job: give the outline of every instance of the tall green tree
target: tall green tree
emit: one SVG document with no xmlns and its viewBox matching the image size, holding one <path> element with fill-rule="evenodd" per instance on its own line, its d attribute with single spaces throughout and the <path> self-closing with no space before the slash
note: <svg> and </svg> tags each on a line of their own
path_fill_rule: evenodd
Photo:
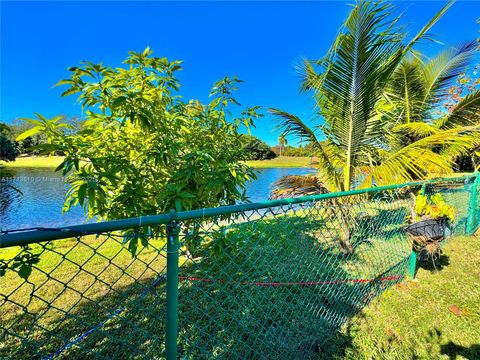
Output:
<svg viewBox="0 0 480 360">
<path fill-rule="evenodd" d="M 242 150 L 245 154 L 245 158 L 248 160 L 265 160 L 274 158 L 276 155 L 267 144 L 258 138 L 250 135 L 243 135 L 243 141 Z"/>
<path fill-rule="evenodd" d="M 278 140 L 280 151 L 280 155 L 281 157 L 284 151 L 285 147 L 288 143 L 285 133 L 284 135 L 283 133 L 279 135 Z"/>
<path fill-rule="evenodd" d="M 104 219 L 115 219 L 159 213 L 175 208 L 181 210 L 232 204 L 245 198 L 245 183 L 254 176 L 252 170 L 239 160 L 244 160 L 243 152 L 238 151 L 242 145 L 241 127 L 249 127 L 258 115 L 255 108 L 245 109 L 239 117 L 232 117 L 229 110 L 231 106 L 239 106 L 233 95 L 240 81 L 236 78 L 224 78 L 215 84 L 210 94 L 212 101 L 205 105 L 196 100 L 184 102 L 178 92 L 180 84 L 175 74 L 181 69 L 181 62 L 152 56 L 152 51 L 148 48 L 141 53 L 131 52 L 122 67 L 110 67 L 85 61 L 79 66 L 70 68 L 71 76 L 57 84 L 67 87 L 63 96 L 77 94 L 80 102 L 85 109 L 85 120 L 75 132 L 70 131 L 72 126 L 63 122 L 61 117 L 47 119 L 39 114 L 28 122 L 34 127 L 18 137 L 18 141 L 41 132 L 47 137 L 49 143 L 41 147 L 47 152 L 61 151 L 66 157 L 57 170 L 69 175 L 68 182 L 71 186 L 66 199 L 65 210 L 76 203 L 84 206 L 89 216 Z"/>
<path fill-rule="evenodd" d="M 325 57 L 319 60 L 306 60 L 303 65 L 302 91 L 312 92 L 320 122 L 311 127 L 295 115 L 276 109 L 269 109 L 277 118 L 279 128 L 285 133 L 305 139 L 316 148 L 320 167 L 318 176 L 329 190 L 350 190 L 356 181 L 364 186 L 406 181 L 423 176 L 426 172 L 440 172 L 450 170 L 451 162 L 433 149 L 437 146 L 454 143 L 458 152 L 464 150 L 472 142 L 471 133 L 476 129 L 454 127 L 409 143 L 406 147 L 393 148 L 390 143 L 391 117 L 389 117 L 395 106 L 386 95 L 391 88 L 392 78 L 406 58 L 412 53 L 413 46 L 422 39 L 428 39 L 427 33 L 453 3 L 449 2 L 410 40 L 398 24 L 400 17 L 393 15 L 393 6 L 389 3 L 365 1 L 358 1 L 350 13 L 332 47 Z M 326 141 L 320 142 L 320 136 L 326 137 Z"/>
<path fill-rule="evenodd" d="M 0 160 L 7 161 L 14 161 L 17 155 L 14 144 L 13 135 L 12 129 L 7 125 L 3 123 L 0 123 Z"/>
</svg>

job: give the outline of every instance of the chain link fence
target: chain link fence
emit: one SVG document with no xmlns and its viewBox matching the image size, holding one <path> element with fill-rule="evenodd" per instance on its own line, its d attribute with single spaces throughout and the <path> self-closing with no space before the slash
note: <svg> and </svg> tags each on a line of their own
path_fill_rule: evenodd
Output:
<svg viewBox="0 0 480 360">
<path fill-rule="evenodd" d="M 480 202 L 477 196 L 479 180 L 474 175 L 460 178 L 398 185 L 348 192 L 167 214 L 57 229 L 44 229 L 3 233 L 0 248 L 0 358 L 31 359 L 122 359 L 169 358 L 198 359 L 265 358 L 272 359 L 309 358 L 322 352 L 322 346 L 329 337 L 384 290 L 403 279 L 407 275 L 412 262 L 412 242 L 405 230 L 411 221 L 415 194 L 422 191 L 429 196 L 440 192 L 448 204 L 454 206 L 456 216 L 451 228 L 454 235 L 473 234 L 479 223 Z"/>
</svg>

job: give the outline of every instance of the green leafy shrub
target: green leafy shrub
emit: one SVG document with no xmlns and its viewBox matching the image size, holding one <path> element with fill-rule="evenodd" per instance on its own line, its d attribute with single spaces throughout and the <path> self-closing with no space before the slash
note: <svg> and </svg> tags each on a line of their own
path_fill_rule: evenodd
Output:
<svg viewBox="0 0 480 360">
<path fill-rule="evenodd" d="M 238 200 L 245 200 L 245 183 L 254 176 L 253 171 L 240 160 L 245 160 L 244 153 L 239 150 L 243 143 L 243 135 L 239 133 L 241 127 L 249 128 L 257 114 L 258 107 L 246 109 L 237 117 L 232 117 L 229 108 L 239 105 L 233 94 L 241 80 L 227 77 L 215 83 L 210 95 L 212 99 L 207 105 L 195 100 L 184 102 L 178 93 L 180 84 L 175 75 L 181 68 L 181 62 L 151 56 L 153 52 L 148 48 L 141 53 L 131 52 L 123 67 L 111 67 L 84 61 L 80 66 L 70 68 L 70 78 L 60 81 L 58 85 L 68 86 L 62 96 L 78 94 L 78 100 L 85 109 L 86 117 L 73 132 L 73 125 L 64 122 L 61 116 L 49 120 L 37 113 L 37 118 L 27 121 L 34 126 L 16 139 L 21 140 L 39 133 L 46 135 L 47 143 L 39 146 L 47 153 L 58 152 L 65 154 L 65 159 L 57 169 L 70 177 L 66 180 L 70 185 L 64 208 L 65 212 L 73 205 L 81 204 L 89 216 L 101 219 L 116 219 L 160 213 L 174 208 L 184 210 L 233 204 Z M 135 251 L 137 238 L 130 239 L 131 249 Z"/>
</svg>

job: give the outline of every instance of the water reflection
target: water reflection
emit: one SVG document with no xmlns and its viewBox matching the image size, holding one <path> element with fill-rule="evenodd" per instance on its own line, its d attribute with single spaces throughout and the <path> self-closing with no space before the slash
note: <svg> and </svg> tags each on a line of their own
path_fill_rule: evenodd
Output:
<svg viewBox="0 0 480 360">
<path fill-rule="evenodd" d="M 74 207 L 67 213 L 63 214 L 62 210 L 66 192 L 68 188 L 64 183 L 64 179 L 61 173 L 55 173 L 52 169 L 30 168 L 9 169 L 10 176 L 3 171 L 0 184 L 0 229 L 5 230 L 35 227 L 56 227 L 84 223 L 86 219 L 81 207 Z M 314 169 L 298 168 L 271 168 L 257 170 L 257 179 L 247 183 L 247 194 L 252 202 L 268 200 L 272 183 L 287 175 L 301 175 L 313 173 Z M 23 194 L 16 191 L 11 187 L 6 185 L 11 185 L 19 189 Z"/>
<path fill-rule="evenodd" d="M 315 169 L 305 168 L 266 168 L 264 169 L 257 169 L 256 171 L 257 179 L 252 181 L 247 184 L 246 192 L 252 202 L 264 201 L 268 199 L 272 188 L 272 184 L 284 176 L 291 175 L 303 175 L 315 173 Z"/>
<path fill-rule="evenodd" d="M 66 192 L 68 188 L 64 183 L 64 179 L 61 173 L 55 173 L 52 169 L 30 168 L 18 168 L 8 170 L 13 177 L 2 177 L 0 193 L 2 200 L 0 219 L 0 226 L 2 230 L 35 227 L 54 227 L 86 222 L 82 207 L 75 207 L 68 213 L 62 214 L 62 210 Z M 19 189 L 22 194 L 14 190 L 12 186 Z"/>
</svg>

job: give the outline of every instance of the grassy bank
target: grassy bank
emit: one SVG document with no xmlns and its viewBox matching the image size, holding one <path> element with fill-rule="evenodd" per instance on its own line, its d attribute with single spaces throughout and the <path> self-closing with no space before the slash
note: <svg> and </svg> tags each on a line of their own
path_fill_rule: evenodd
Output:
<svg viewBox="0 0 480 360">
<path fill-rule="evenodd" d="M 13 162 L 0 162 L 0 164 L 8 168 L 19 168 L 23 167 L 42 168 L 56 168 L 63 160 L 63 156 L 27 156 L 25 157 L 19 157 Z M 312 167 L 312 158 L 308 157 L 295 157 L 282 156 L 269 160 L 248 161 L 247 164 L 252 167 L 257 168 L 278 168 L 301 167 Z"/>
<path fill-rule="evenodd" d="M 323 353 L 323 358 L 354 359 L 480 359 L 480 243 L 480 238 L 459 237 L 452 240 L 445 246 L 445 254 L 442 260 L 443 267 L 438 271 L 425 264 L 418 272 L 416 281 L 406 281 L 390 289 L 350 322 Z"/>
<path fill-rule="evenodd" d="M 260 160 L 248 161 L 245 163 L 254 168 L 274 168 L 313 167 L 315 166 L 315 158 L 313 158 L 313 165 L 311 157 L 300 157 L 280 156 L 270 160 Z M 56 168 L 63 160 L 63 156 L 26 156 L 24 157 L 18 157 L 14 162 L 8 162 L 0 161 L 0 164 L 8 168 L 20 168 L 24 167 L 39 168 Z M 450 175 L 434 174 L 428 177 L 430 178 L 441 177 L 454 177 L 468 174 L 470 173 L 455 173 Z"/>
<path fill-rule="evenodd" d="M 278 168 L 301 167 L 312 167 L 312 158 L 308 157 L 298 157 L 280 156 L 270 160 L 263 160 L 247 161 L 246 163 L 250 166 L 254 168 Z"/>
<path fill-rule="evenodd" d="M 19 157 L 14 161 L 10 162 L 6 162 L 0 161 L 0 164 L 8 168 L 29 168 L 27 167 L 36 168 L 55 168 L 62 163 L 64 156 L 27 156 L 25 157 Z"/>
</svg>

